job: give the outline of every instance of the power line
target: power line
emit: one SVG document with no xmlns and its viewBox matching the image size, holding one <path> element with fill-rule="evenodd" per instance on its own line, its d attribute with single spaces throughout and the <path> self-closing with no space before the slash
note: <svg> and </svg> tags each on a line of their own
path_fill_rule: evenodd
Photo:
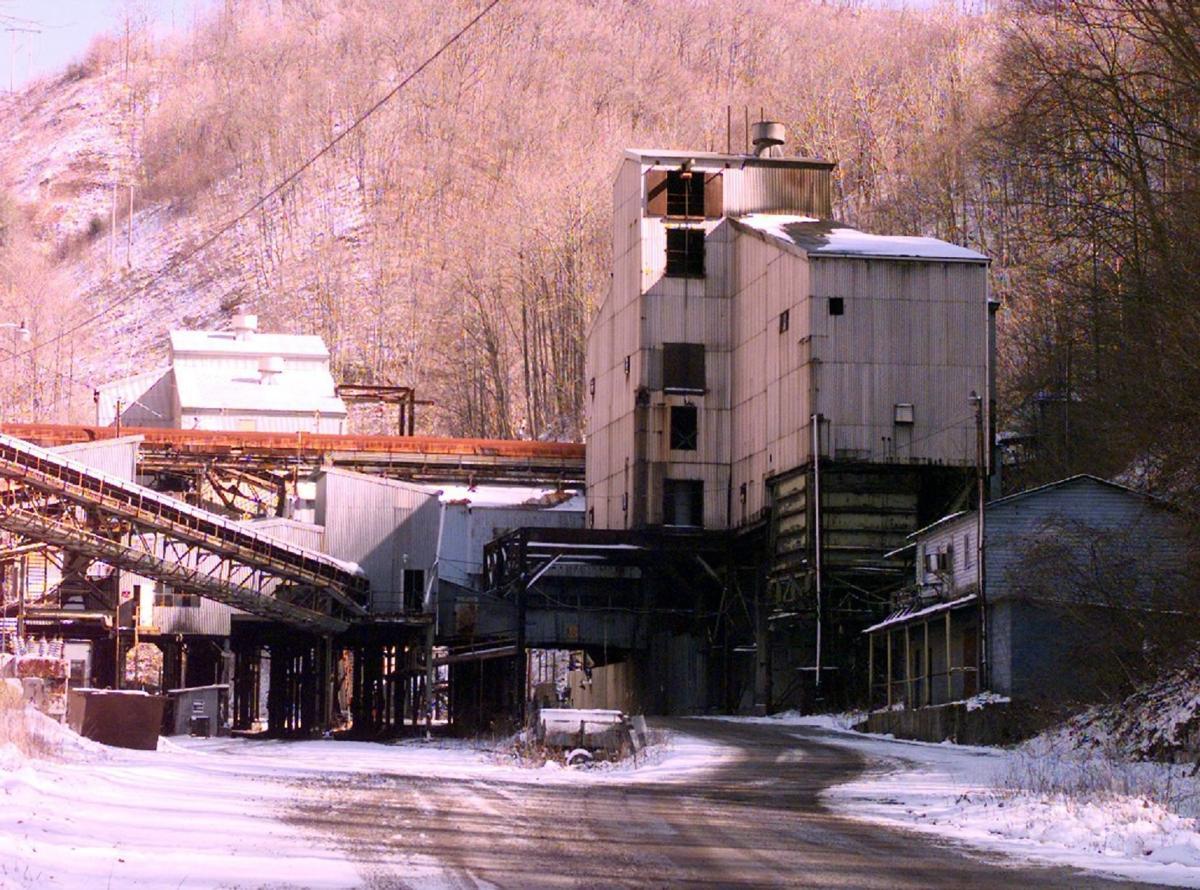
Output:
<svg viewBox="0 0 1200 890">
<path fill-rule="evenodd" d="M 169 260 L 146 282 L 129 293 L 88 317 L 45 341 L 32 345 L 22 352 L 10 355 L 9 360 L 31 354 L 38 348 L 49 345 L 89 325 L 149 290 L 151 286 L 205 250 L 294 182 L 319 160 L 335 148 L 340 142 L 357 129 L 372 115 L 385 105 L 439 58 L 499 4 L 502 0 L 491 0 L 482 10 L 445 41 L 440 47 L 351 123 L 348 127 L 332 139 L 267 192 L 262 195 L 240 213 L 226 222 L 194 248 Z"/>
</svg>

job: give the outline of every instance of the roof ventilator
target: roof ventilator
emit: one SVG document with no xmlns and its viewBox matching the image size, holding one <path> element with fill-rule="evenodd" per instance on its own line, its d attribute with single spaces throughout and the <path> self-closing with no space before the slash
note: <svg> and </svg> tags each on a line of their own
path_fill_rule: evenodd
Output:
<svg viewBox="0 0 1200 890">
<path fill-rule="evenodd" d="M 232 326 L 236 340 L 245 341 L 251 339 L 252 335 L 257 331 L 258 323 L 257 315 L 249 314 L 235 314 L 232 319 Z"/>
<path fill-rule="evenodd" d="M 284 359 L 280 356 L 265 356 L 260 359 L 259 364 L 260 382 L 264 385 L 273 385 L 277 383 L 279 375 L 284 371 Z"/>
<path fill-rule="evenodd" d="M 784 158 L 782 147 L 786 140 L 786 132 L 783 123 L 769 121 L 760 121 L 752 125 L 752 138 L 755 157 Z"/>
</svg>

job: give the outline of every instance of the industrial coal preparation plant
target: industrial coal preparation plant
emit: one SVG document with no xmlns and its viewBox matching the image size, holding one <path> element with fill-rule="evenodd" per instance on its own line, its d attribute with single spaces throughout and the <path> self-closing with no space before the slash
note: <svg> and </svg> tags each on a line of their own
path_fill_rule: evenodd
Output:
<svg viewBox="0 0 1200 890">
<path fill-rule="evenodd" d="M 229 684 L 231 729 L 303 734 L 342 726 L 362 735 L 396 734 L 444 718 L 466 731 L 524 718 L 535 701 L 651 713 L 748 712 L 847 700 L 864 670 L 860 631 L 878 617 L 906 572 L 896 555 L 910 533 L 983 493 L 991 462 L 994 331 L 985 255 L 935 239 L 863 233 L 830 220 L 832 162 L 784 155 L 782 126 L 761 122 L 747 154 L 638 149 L 623 154 L 614 184 L 613 281 L 588 334 L 585 372 L 587 445 L 411 436 L 417 401 L 412 387 L 338 387 L 319 337 L 260 333 L 254 316 L 236 316 L 232 331 L 172 331 L 169 366 L 107 385 L 98 393 L 96 426 L 9 425 L 0 443 L 5 614 L 20 631 L 70 642 L 75 684 L 189 689 Z M 397 407 L 400 436 L 350 436 L 344 396 Z"/>
</svg>

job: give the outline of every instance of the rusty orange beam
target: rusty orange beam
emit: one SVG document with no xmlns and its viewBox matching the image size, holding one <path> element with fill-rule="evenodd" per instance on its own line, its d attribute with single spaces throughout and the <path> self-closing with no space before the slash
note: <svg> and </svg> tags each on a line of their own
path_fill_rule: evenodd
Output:
<svg viewBox="0 0 1200 890">
<path fill-rule="evenodd" d="M 572 443 L 420 436 L 364 436 L 325 434 L 221 431 L 126 427 L 120 429 L 122 436 L 142 436 L 148 449 L 167 448 L 179 451 L 282 452 L 294 453 L 364 452 L 384 454 L 484 456 L 559 460 L 565 462 L 584 461 L 585 445 Z M 81 425 L 7 423 L 0 425 L 1 432 L 47 447 L 116 438 L 116 427 Z"/>
</svg>

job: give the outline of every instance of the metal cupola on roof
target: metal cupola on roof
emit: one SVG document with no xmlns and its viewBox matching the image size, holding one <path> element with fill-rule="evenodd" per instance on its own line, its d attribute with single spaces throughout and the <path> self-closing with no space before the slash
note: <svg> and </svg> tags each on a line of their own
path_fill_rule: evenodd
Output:
<svg viewBox="0 0 1200 890">
<path fill-rule="evenodd" d="M 754 148 L 754 156 L 759 157 L 784 158 L 782 147 L 786 140 L 786 130 L 782 123 L 771 121 L 760 121 L 752 126 L 752 140 Z"/>
</svg>

